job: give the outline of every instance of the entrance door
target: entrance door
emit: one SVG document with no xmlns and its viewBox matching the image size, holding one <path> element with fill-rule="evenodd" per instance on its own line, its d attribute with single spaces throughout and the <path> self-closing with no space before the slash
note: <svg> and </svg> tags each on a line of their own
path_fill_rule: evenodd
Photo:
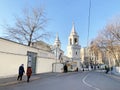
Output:
<svg viewBox="0 0 120 90">
<path fill-rule="evenodd" d="M 37 57 L 37 53 L 27 51 L 29 52 L 27 52 L 28 58 L 28 65 L 26 66 L 31 66 L 32 68 L 32 74 L 35 74 L 36 72 L 36 63 Z"/>
</svg>

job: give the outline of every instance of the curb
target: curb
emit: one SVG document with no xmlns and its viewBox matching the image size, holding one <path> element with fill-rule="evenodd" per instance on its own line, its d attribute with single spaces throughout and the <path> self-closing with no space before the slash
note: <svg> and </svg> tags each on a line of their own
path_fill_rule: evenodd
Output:
<svg viewBox="0 0 120 90">
<path fill-rule="evenodd" d="M 22 77 L 25 78 L 21 81 L 17 81 L 16 79 L 12 80 L 11 80 L 7 82 L 0 83 L 0 87 L 2 87 L 12 85 L 23 83 L 27 82 L 26 77 L 27 76 Z M 44 78 L 46 78 L 57 75 L 55 74 L 46 73 L 44 74 L 36 74 L 34 77 L 34 75 L 30 78 L 30 82 L 31 81 L 37 80 L 41 78 L 41 79 Z M 43 76 L 44 76 L 45 77 L 43 77 Z M 15 76 L 15 78 L 16 78 L 16 77 Z"/>
<path fill-rule="evenodd" d="M 0 87 L 12 85 L 23 83 L 28 82 L 25 80 L 21 81 L 14 81 L 1 84 L 0 83 Z M 31 78 L 30 81 L 32 81 L 40 79 L 40 77 L 33 77 L 35 78 Z"/>
<path fill-rule="evenodd" d="M 65 75 L 66 76 L 73 74 L 73 73 L 53 73 L 55 74 L 51 73 L 53 74 L 47 74 L 39 75 L 39 74 L 30 78 L 30 81 L 32 81 L 36 80 L 50 77 L 55 77 L 53 76 L 58 77 Z M 24 83 L 26 82 L 27 84 L 27 80 L 23 79 L 24 80 L 20 81 L 15 80 L 3 83 L 0 84 L 0 87 L 8 86 L 17 84 Z M 75 73 L 77 72 L 73 72 Z"/>
</svg>

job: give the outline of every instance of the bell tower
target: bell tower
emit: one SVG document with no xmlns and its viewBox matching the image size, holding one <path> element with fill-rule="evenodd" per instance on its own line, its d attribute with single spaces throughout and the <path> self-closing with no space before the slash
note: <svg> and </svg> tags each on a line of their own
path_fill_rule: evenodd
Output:
<svg viewBox="0 0 120 90">
<path fill-rule="evenodd" d="M 76 32 L 75 29 L 74 22 L 72 28 L 69 38 L 69 45 L 79 45 L 79 37 Z"/>
<path fill-rule="evenodd" d="M 74 23 L 73 23 L 71 32 L 68 39 L 67 53 L 67 56 L 73 61 L 77 63 L 77 66 L 79 69 L 80 65 L 80 48 L 79 41 L 79 37 L 75 29 L 75 27 Z"/>
<path fill-rule="evenodd" d="M 54 44 L 55 47 L 61 48 L 61 42 L 60 42 L 58 34 L 56 34 L 56 38 Z"/>
</svg>

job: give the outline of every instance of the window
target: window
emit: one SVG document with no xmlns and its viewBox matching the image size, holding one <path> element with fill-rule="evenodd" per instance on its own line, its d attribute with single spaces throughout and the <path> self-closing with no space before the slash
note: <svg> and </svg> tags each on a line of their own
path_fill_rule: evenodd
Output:
<svg viewBox="0 0 120 90">
<path fill-rule="evenodd" d="M 74 42 L 76 45 L 78 41 L 77 42 L 77 38 L 76 39 L 75 37 Z"/>
<path fill-rule="evenodd" d="M 59 47 L 59 44 L 57 44 L 57 47 Z"/>
<path fill-rule="evenodd" d="M 76 50 L 76 54 L 77 56 L 77 52 Z"/>
<path fill-rule="evenodd" d="M 70 37 L 70 46 L 72 43 L 72 39 Z"/>
</svg>

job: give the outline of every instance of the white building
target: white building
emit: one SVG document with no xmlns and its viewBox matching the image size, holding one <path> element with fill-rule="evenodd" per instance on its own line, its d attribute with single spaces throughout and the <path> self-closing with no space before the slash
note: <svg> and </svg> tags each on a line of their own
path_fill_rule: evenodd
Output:
<svg viewBox="0 0 120 90">
<path fill-rule="evenodd" d="M 42 41 L 36 41 L 38 42 L 34 42 L 30 45 L 33 47 L 37 49 L 45 50 L 46 51 L 51 52 L 51 48 L 50 45 Z"/>
<path fill-rule="evenodd" d="M 85 47 L 83 48 L 81 48 L 80 51 L 81 63 L 83 64 L 85 60 L 86 60 L 88 56 L 87 52 L 87 48 Z"/>
<path fill-rule="evenodd" d="M 80 48 L 81 48 L 79 44 L 79 37 L 75 29 L 75 27 L 73 23 L 72 29 L 70 35 L 68 39 L 67 53 L 67 56 L 72 60 L 70 61 L 76 62 L 78 68 L 80 68 Z"/>
<path fill-rule="evenodd" d="M 43 43 L 42 46 L 40 46 L 44 49 L 39 49 L 41 48 L 37 47 L 38 48 L 29 46 L 24 45 L 8 40 L 1 38 L 0 39 L 0 78 L 6 77 L 15 76 L 18 74 L 18 69 L 21 64 L 24 64 L 25 72 L 28 65 L 31 65 L 33 74 L 49 72 L 52 72 L 53 68 L 52 69 L 52 64 L 56 62 L 56 58 L 54 54 L 53 53 L 49 51 L 49 49 L 47 45 L 43 45 Z M 35 45 L 40 44 L 41 45 L 40 43 L 36 43 L 38 44 L 33 44 Z M 44 50 L 45 49 L 47 50 Z"/>
</svg>

